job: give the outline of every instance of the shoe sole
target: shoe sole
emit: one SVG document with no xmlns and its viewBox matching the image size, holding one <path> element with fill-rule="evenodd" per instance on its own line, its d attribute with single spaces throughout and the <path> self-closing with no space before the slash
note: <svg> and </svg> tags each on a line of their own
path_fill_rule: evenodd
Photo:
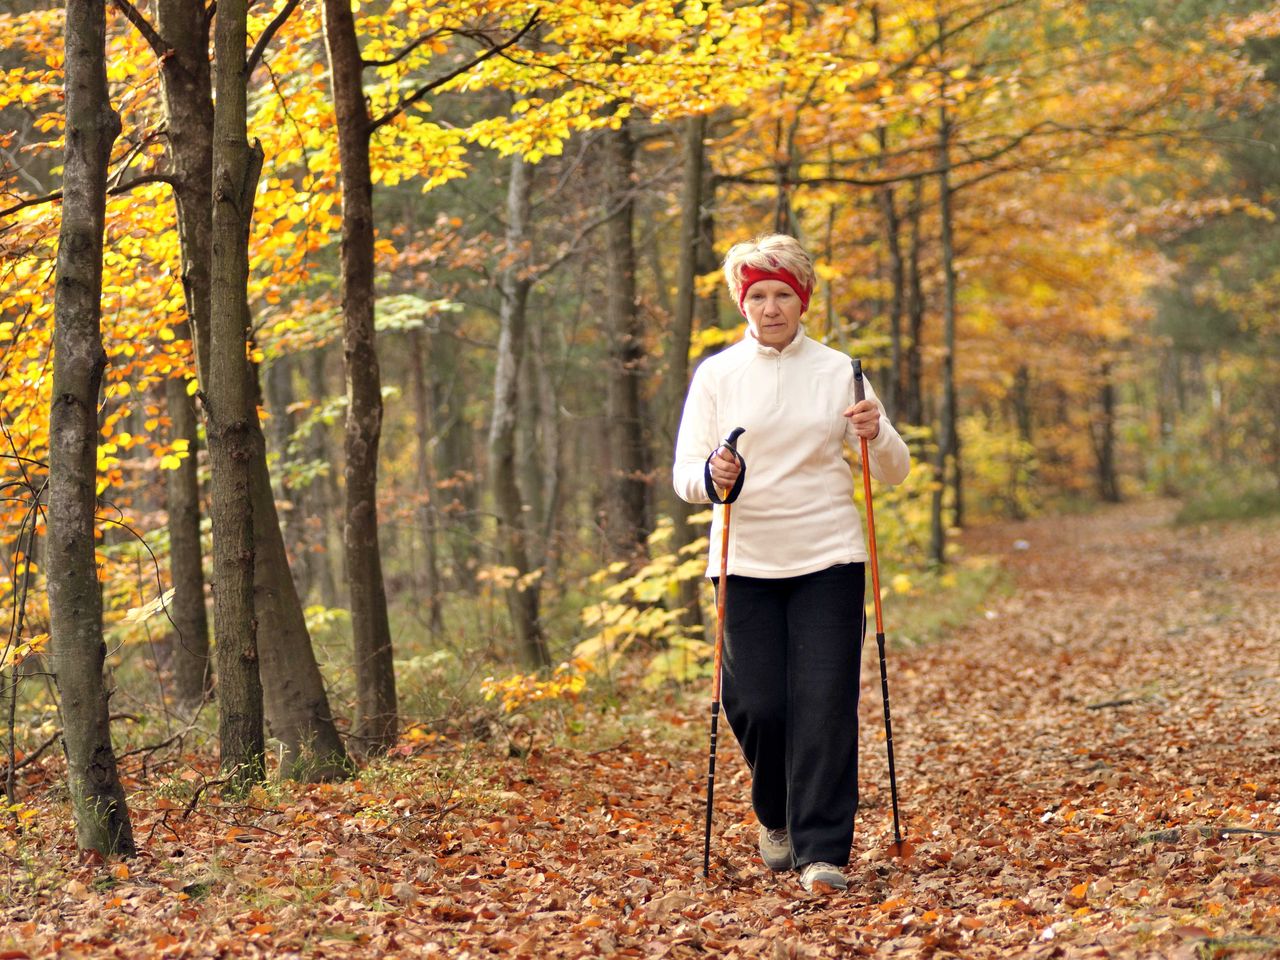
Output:
<svg viewBox="0 0 1280 960">
<path fill-rule="evenodd" d="M 794 868 L 795 863 L 793 854 L 788 854 L 785 860 L 770 860 L 761 850 L 761 857 L 766 866 L 772 871 L 777 872 L 787 871 Z"/>
</svg>

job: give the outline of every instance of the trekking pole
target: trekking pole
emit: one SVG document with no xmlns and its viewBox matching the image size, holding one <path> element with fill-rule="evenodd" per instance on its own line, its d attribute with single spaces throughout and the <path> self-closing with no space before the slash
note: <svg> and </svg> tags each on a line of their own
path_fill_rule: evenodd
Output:
<svg viewBox="0 0 1280 960">
<path fill-rule="evenodd" d="M 722 504 L 722 527 L 720 573 L 717 589 L 717 616 L 713 663 L 713 680 L 704 845 L 704 878 L 709 877 L 709 869 L 715 772 L 721 691 L 722 658 L 727 588 L 727 560 L 732 503 L 741 491 L 746 465 L 735 445 L 744 428 L 739 427 L 734 429 L 721 445 L 729 450 L 738 460 L 741 468 L 738 479 L 732 489 L 721 493 L 711 480 L 709 461 L 705 476 L 706 487 L 713 501 Z M 718 455 L 720 447 L 711 456 Z"/>
<path fill-rule="evenodd" d="M 896 780 L 884 633 L 880 591 L 867 437 L 860 437 L 860 448 L 867 526 L 869 558 L 872 575 L 872 587 L 876 624 L 876 638 L 878 649 L 892 803 L 895 855 L 904 856 L 904 844 L 900 829 L 900 820 Z M 865 399 L 865 386 L 860 360 L 854 359 L 852 362 L 856 403 Z"/>
</svg>

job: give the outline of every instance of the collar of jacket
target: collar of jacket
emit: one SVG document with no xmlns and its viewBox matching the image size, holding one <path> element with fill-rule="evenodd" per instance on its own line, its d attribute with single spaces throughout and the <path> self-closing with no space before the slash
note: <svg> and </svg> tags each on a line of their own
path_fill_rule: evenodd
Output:
<svg viewBox="0 0 1280 960">
<path fill-rule="evenodd" d="M 798 326 L 795 336 L 789 343 L 780 350 L 760 343 L 748 324 L 746 331 L 746 337 L 754 346 L 758 354 L 772 358 L 798 352 L 806 336 L 805 329 L 803 323 Z"/>
</svg>

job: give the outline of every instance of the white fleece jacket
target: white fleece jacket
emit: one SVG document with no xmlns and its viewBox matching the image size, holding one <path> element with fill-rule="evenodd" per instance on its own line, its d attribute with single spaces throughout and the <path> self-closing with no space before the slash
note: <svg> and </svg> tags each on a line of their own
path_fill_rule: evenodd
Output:
<svg viewBox="0 0 1280 960">
<path fill-rule="evenodd" d="M 704 484 L 705 459 L 736 426 L 746 428 L 736 445 L 748 465 L 744 485 L 731 513 L 728 573 L 769 579 L 796 576 L 867 558 L 859 507 L 854 500 L 855 478 L 842 454 L 845 443 L 857 454 L 859 439 L 841 413 L 855 402 L 851 359 L 807 337 L 802 326 L 793 341 L 780 351 L 757 343 L 749 331 L 742 341 L 702 362 L 695 372 L 685 404 L 675 450 L 673 481 L 678 496 L 690 503 L 709 503 Z M 910 470 L 910 454 L 865 377 L 866 397 L 881 406 L 880 431 L 868 445 L 872 477 L 889 484 L 901 483 Z M 707 576 L 719 576 L 722 510 L 716 509 L 711 532 Z"/>
</svg>

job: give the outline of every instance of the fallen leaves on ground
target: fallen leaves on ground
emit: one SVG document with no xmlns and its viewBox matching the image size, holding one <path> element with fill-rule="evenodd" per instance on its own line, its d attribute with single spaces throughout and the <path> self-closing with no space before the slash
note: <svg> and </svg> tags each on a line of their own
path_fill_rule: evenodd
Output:
<svg viewBox="0 0 1280 960">
<path fill-rule="evenodd" d="M 1277 523 L 1174 530 L 1165 503 L 972 531 L 966 549 L 1003 558 L 1015 584 L 974 622 L 942 643 L 906 651 L 891 644 L 890 679 L 901 808 L 913 856 L 895 859 L 876 655 L 871 643 L 863 670 L 861 802 L 847 894 L 804 894 L 794 873 L 771 874 L 757 858 L 746 773 L 730 737 L 721 749 L 711 879 L 701 878 L 705 771 L 705 693 L 693 690 L 638 716 L 616 744 L 536 748 L 520 756 L 478 744 L 441 744 L 352 783 L 278 789 L 236 804 L 206 796 L 194 807 L 143 789 L 131 798 L 141 855 L 126 863 L 97 864 L 75 854 L 69 828 L 17 836 L 6 855 L 0 958 L 39 957 L 576 957 L 1174 957 L 1280 956 L 1280 545 Z"/>
</svg>

